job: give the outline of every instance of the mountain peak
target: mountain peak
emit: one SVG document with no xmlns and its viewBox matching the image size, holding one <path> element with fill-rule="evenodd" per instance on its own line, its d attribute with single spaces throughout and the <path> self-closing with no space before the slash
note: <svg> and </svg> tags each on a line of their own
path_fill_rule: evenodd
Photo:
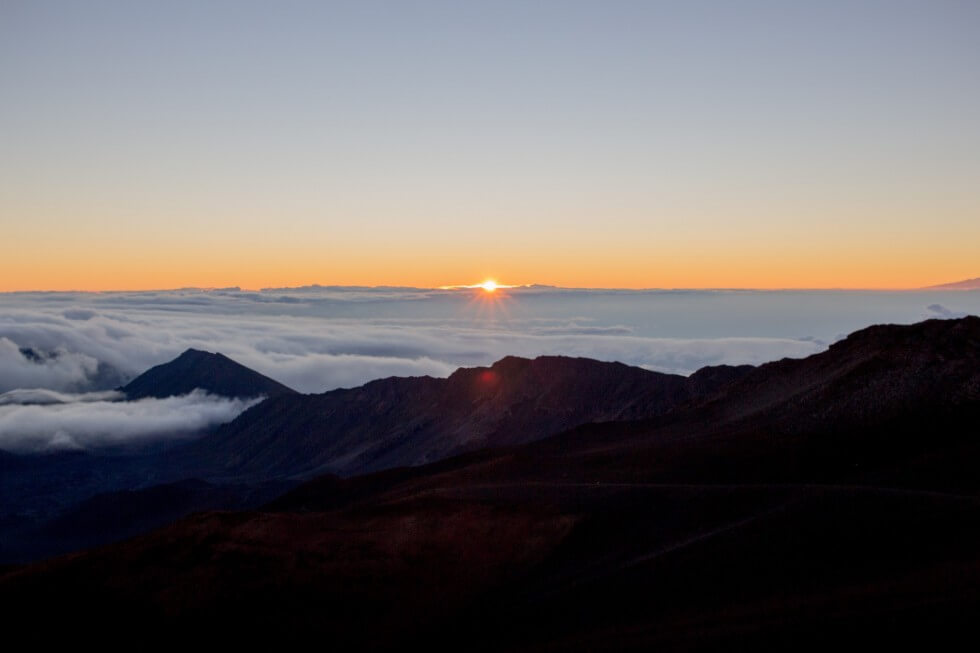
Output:
<svg viewBox="0 0 980 653">
<path fill-rule="evenodd" d="M 212 394 L 229 397 L 275 396 L 285 394 L 295 394 L 293 390 L 276 381 L 238 363 L 220 353 L 215 353 L 189 348 L 172 361 L 154 367 L 139 376 L 121 389 L 130 400 L 151 397 L 162 398 L 170 396 L 186 394 L 196 389 L 202 389 Z"/>
<path fill-rule="evenodd" d="M 927 287 L 925 290 L 975 290 L 980 289 L 980 277 L 954 282 L 941 284 Z"/>
<path fill-rule="evenodd" d="M 179 355 L 173 362 L 180 361 L 186 363 L 193 362 L 199 364 L 212 363 L 216 364 L 231 363 L 235 365 L 241 365 L 219 352 L 213 352 L 192 348 L 188 348 Z"/>
<path fill-rule="evenodd" d="M 222 358 L 228 358 L 219 353 L 192 348 L 188 348 L 179 355 L 175 360 L 202 360 Z"/>
</svg>

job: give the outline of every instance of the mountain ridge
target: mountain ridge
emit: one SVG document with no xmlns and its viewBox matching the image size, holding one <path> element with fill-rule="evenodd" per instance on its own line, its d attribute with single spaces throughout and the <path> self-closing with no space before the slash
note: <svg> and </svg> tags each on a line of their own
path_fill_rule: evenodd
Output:
<svg viewBox="0 0 980 653">
<path fill-rule="evenodd" d="M 754 368 L 715 395 L 647 420 L 588 424 L 531 443 L 480 450 L 419 467 L 396 468 L 350 478 L 320 477 L 257 511 L 201 513 L 118 545 L 13 570 L 0 577 L 0 601 L 12 603 L 17 627 L 64 604 L 66 619 L 112 611 L 137 632 L 165 620 L 173 637 L 199 627 L 231 639 L 315 634 L 352 649 L 396 649 L 412 643 L 456 651 L 462 642 L 484 650 L 730 650 L 744 645 L 757 650 L 824 650 L 835 643 L 891 645 L 977 639 L 974 618 L 980 605 L 980 484 L 974 470 L 980 455 L 980 318 L 866 328 L 813 357 L 778 361 Z M 245 633 L 232 627 L 244 618 L 256 627 Z"/>
<path fill-rule="evenodd" d="M 251 398 L 259 396 L 277 396 L 285 394 L 297 394 L 294 390 L 239 363 L 220 353 L 215 353 L 189 348 L 173 360 L 151 368 L 119 389 L 130 400 L 145 398 L 161 398 L 186 394 L 199 388 L 214 395 L 236 398 Z"/>
<path fill-rule="evenodd" d="M 12 627 L 20 628 L 55 611 L 81 623 L 110 611 L 136 633 L 166 622 L 165 637 L 199 630 L 234 639 L 318 634 L 347 649 L 396 649 L 415 642 L 437 650 L 471 646 L 483 650 L 787 650 L 823 650 L 843 642 L 871 646 L 976 641 L 975 618 L 980 604 L 980 483 L 974 470 L 980 457 L 980 317 L 869 327 L 808 358 L 780 360 L 754 368 L 713 393 L 642 420 L 584 424 L 537 441 L 482 449 L 417 467 L 401 467 L 348 478 L 324 476 L 306 483 L 258 511 L 202 513 L 117 545 L 12 570 L 0 577 L 0 602 L 11 604 Z M 508 360 L 496 371 L 502 378 L 535 381 L 530 363 Z M 455 391 L 464 397 L 493 366 L 463 374 Z M 390 399 L 405 387 L 391 381 L 375 398 Z M 255 628 L 234 628 L 244 619 Z"/>
<path fill-rule="evenodd" d="M 980 289 L 980 277 L 955 282 L 947 283 L 925 287 L 924 290 L 973 290 Z"/>
<path fill-rule="evenodd" d="M 261 471 L 284 475 L 309 474 L 315 470 L 348 475 L 404 465 L 417 465 L 489 445 L 502 446 L 528 442 L 586 422 L 652 417 L 714 392 L 748 372 L 751 366 L 716 366 L 687 377 L 653 372 L 624 364 L 561 356 L 542 356 L 532 359 L 508 356 L 487 367 L 460 368 L 447 378 L 419 377 L 393 377 L 375 380 L 356 388 L 334 390 L 316 395 L 289 395 L 269 398 L 190 446 L 197 456 L 209 458 L 232 472 Z"/>
</svg>

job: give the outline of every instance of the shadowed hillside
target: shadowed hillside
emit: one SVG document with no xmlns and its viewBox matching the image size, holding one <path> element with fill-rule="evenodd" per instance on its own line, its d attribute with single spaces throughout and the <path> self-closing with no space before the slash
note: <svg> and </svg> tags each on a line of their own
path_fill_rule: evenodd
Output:
<svg viewBox="0 0 980 653">
<path fill-rule="evenodd" d="M 262 396 L 269 397 L 296 393 L 293 390 L 220 354 L 188 349 L 175 360 L 153 367 L 120 389 L 131 400 L 149 397 L 162 398 L 190 393 L 197 388 L 218 396 L 248 398 Z"/>
<path fill-rule="evenodd" d="M 234 475 L 308 475 L 316 470 L 346 475 L 438 460 L 453 454 L 485 447 L 526 443 L 584 423 L 634 419 L 657 416 L 693 400 L 706 398 L 750 371 L 750 366 L 704 368 L 690 377 L 657 373 L 630 366 L 581 358 L 546 356 L 531 360 L 508 356 L 489 367 L 461 368 L 446 379 L 423 377 L 381 379 L 353 389 L 342 389 L 318 395 L 291 395 L 274 397 L 254 407 L 189 449 L 195 459 L 213 461 L 213 466 Z"/>
<path fill-rule="evenodd" d="M 26 561 L 121 539 L 170 522 L 197 509 L 237 509 L 254 506 L 303 479 L 328 471 L 348 474 L 438 460 L 459 452 L 536 440 L 587 422 L 646 417 L 662 414 L 692 400 L 708 397 L 751 370 L 751 366 L 706 368 L 689 377 L 661 374 L 621 364 L 567 357 L 505 358 L 488 368 L 462 368 L 445 380 L 428 377 L 382 379 L 357 388 L 338 390 L 320 395 L 300 395 L 220 355 L 190 350 L 171 362 L 147 371 L 126 388 L 161 396 L 203 387 L 216 394 L 249 396 L 262 389 L 270 396 L 230 423 L 193 441 L 138 455 L 101 456 L 82 453 L 0 460 L 9 472 L 0 478 L 0 490 L 7 501 L 0 508 L 0 523 L 10 524 L 0 531 L 0 561 Z M 110 519 L 94 519 L 90 499 L 94 496 L 114 514 Z"/>
<path fill-rule="evenodd" d="M 134 630 L 155 627 L 175 636 L 192 628 L 244 641 L 239 624 L 250 623 L 257 639 L 316 634 L 346 648 L 426 647 L 501 650 L 638 650 L 825 649 L 830 646 L 944 645 L 957 635 L 975 643 L 974 623 L 980 601 L 980 486 L 974 470 L 980 455 L 980 318 L 865 328 L 820 355 L 762 365 L 715 397 L 649 420 L 588 425 L 536 443 L 476 452 L 425 466 L 345 479 L 325 477 L 303 485 L 259 512 L 200 514 L 167 528 L 111 547 L 11 571 L 0 579 L 0 598 L 24 619 L 62 609 L 84 633 L 92 615 L 117 614 Z"/>
</svg>

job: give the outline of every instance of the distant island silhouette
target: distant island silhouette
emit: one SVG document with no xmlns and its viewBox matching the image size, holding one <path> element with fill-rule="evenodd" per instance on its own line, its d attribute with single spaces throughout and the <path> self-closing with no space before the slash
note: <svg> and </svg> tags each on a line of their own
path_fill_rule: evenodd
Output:
<svg viewBox="0 0 980 653">
<path fill-rule="evenodd" d="M 975 290 L 980 289 L 980 277 L 954 282 L 926 287 L 924 290 Z"/>
</svg>

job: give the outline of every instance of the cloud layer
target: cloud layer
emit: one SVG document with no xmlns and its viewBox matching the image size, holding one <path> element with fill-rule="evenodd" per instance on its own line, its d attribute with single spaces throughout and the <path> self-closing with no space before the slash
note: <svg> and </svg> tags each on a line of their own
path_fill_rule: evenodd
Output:
<svg viewBox="0 0 980 653">
<path fill-rule="evenodd" d="M 781 356 L 810 354 L 818 345 L 789 338 L 654 338 L 638 336 L 634 326 L 607 322 L 616 316 L 580 317 L 589 304 L 581 298 L 539 313 L 523 305 L 511 316 L 506 305 L 485 307 L 458 294 L 426 291 L 307 289 L 284 293 L 174 291 L 169 293 L 74 294 L 70 293 L 0 295 L 0 392 L 21 388 L 46 388 L 66 393 L 110 389 L 154 365 L 170 360 L 189 347 L 217 351 L 303 392 L 319 392 L 393 375 L 447 375 L 461 365 L 487 364 L 505 355 L 569 354 L 621 361 L 657 369 L 689 372 L 705 364 L 724 362 L 760 362 Z"/>
<path fill-rule="evenodd" d="M 539 287 L 513 289 L 490 298 L 477 291 L 311 287 L 248 292 L 235 289 L 124 293 L 0 293 L 0 448 L 31 451 L 70 447 L 88 447 L 185 434 L 234 418 L 246 404 L 197 394 L 171 399 L 121 403 L 111 391 L 152 366 L 169 361 L 189 347 L 219 352 L 302 392 L 321 392 L 386 376 L 447 375 L 460 366 L 485 365 L 506 356 L 569 355 L 624 362 L 653 370 L 687 374 L 705 365 L 761 363 L 784 357 L 802 357 L 819 351 L 844 334 L 872 323 L 903 322 L 980 312 L 980 293 L 913 293 L 567 290 Z"/>
<path fill-rule="evenodd" d="M 381 289 L 312 287 L 258 292 L 193 290 L 135 293 L 20 293 L 0 295 L 0 392 L 21 388 L 41 388 L 72 393 L 112 389 L 152 366 L 170 360 L 189 347 L 219 352 L 303 392 L 320 392 L 392 375 L 447 375 L 459 366 L 488 364 L 508 354 L 528 356 L 560 354 L 619 361 L 661 371 L 689 373 L 707 364 L 760 363 L 787 356 L 798 357 L 817 352 L 842 334 L 875 322 L 912 322 L 935 314 L 954 315 L 980 311 L 980 293 L 815 293 L 566 291 L 546 288 L 518 289 L 491 302 L 477 292 L 385 288 Z"/>
<path fill-rule="evenodd" d="M 29 389 L 16 389 L 0 394 L 0 406 L 13 405 L 48 405 L 110 401 L 118 401 L 124 399 L 125 395 L 121 392 L 113 390 L 84 393 L 65 393 L 42 388 L 31 388 Z"/>
<path fill-rule="evenodd" d="M 34 453 L 70 449 L 87 449 L 154 440 L 164 438 L 189 437 L 211 426 L 229 421 L 260 399 L 246 401 L 212 396 L 199 390 L 187 395 L 162 399 L 146 399 L 135 401 L 108 401 L 90 396 L 80 400 L 44 404 L 11 402 L 0 406 L 0 449 L 17 453 Z"/>
</svg>

